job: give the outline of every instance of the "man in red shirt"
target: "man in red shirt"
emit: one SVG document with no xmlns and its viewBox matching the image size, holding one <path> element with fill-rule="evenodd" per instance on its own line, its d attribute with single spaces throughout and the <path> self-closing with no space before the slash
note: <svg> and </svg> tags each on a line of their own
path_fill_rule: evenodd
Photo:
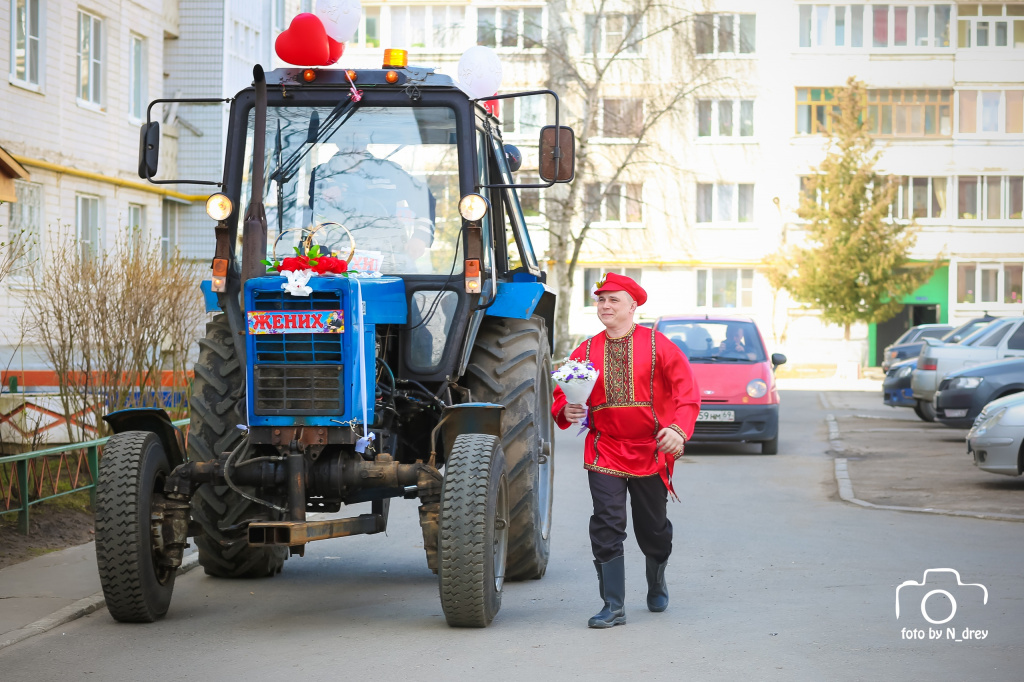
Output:
<svg viewBox="0 0 1024 682">
<path fill-rule="evenodd" d="M 633 323 L 636 308 L 647 300 L 646 291 L 630 278 L 611 273 L 595 287 L 597 313 L 606 330 L 581 344 L 569 359 L 592 363 L 601 373 L 587 406 L 569 403 L 560 388 L 555 388 L 552 414 L 562 430 L 586 416 L 588 428 L 584 451 L 594 509 L 590 524 L 590 535 L 604 608 L 587 622 L 590 628 L 606 628 L 627 622 L 623 605 L 625 589 L 623 542 L 626 537 L 626 492 L 631 502 L 634 535 L 646 558 L 649 610 L 661 613 L 669 606 L 665 570 L 672 547 L 672 526 L 666 514 L 667 496 L 674 493 L 671 480 L 675 459 L 682 455 L 686 439 L 692 434 L 700 403 L 699 391 L 684 353 L 664 335 Z"/>
</svg>

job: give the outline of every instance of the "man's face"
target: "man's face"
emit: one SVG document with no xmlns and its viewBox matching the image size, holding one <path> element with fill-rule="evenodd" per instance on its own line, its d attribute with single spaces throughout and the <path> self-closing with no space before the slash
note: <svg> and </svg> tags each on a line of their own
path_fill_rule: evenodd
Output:
<svg viewBox="0 0 1024 682">
<path fill-rule="evenodd" d="M 598 317 L 607 328 L 618 328 L 631 323 L 637 306 L 632 297 L 624 291 L 606 291 L 598 294 L 597 307 Z"/>
</svg>

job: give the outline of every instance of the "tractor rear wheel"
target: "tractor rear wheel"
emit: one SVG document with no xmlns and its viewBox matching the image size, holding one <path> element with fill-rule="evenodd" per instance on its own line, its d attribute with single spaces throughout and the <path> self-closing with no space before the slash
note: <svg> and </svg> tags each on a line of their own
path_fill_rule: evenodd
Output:
<svg viewBox="0 0 1024 682">
<path fill-rule="evenodd" d="M 168 459 L 158 435 L 147 431 L 129 431 L 113 435 L 105 446 L 99 469 L 96 493 L 95 534 L 98 569 L 107 608 L 114 619 L 123 622 L 153 622 L 165 615 L 169 607 L 177 569 L 160 565 L 160 549 L 158 535 L 154 533 L 152 515 L 154 504 L 162 495 L 164 483 L 170 471 Z"/>
<path fill-rule="evenodd" d="M 505 468 L 505 459 L 500 442 L 496 437 L 484 434 L 461 434 L 456 439 L 452 451 L 447 458 L 441 496 L 438 573 L 441 603 L 448 625 L 455 627 L 484 627 L 489 625 L 500 608 L 509 539 L 509 488 Z"/>
<path fill-rule="evenodd" d="M 508 578 L 512 580 L 539 579 L 544 575 L 549 560 L 554 468 L 551 369 L 551 359 L 546 326 L 542 318 L 534 316 L 528 320 L 485 318 L 477 336 L 467 369 L 466 382 L 473 400 L 497 403 L 505 406 L 501 419 L 501 443 L 506 458 L 512 519 L 509 540 Z"/>
<path fill-rule="evenodd" d="M 199 340 L 200 349 L 191 399 L 191 418 L 187 449 L 189 460 L 203 462 L 215 459 L 222 453 L 229 451 L 239 443 L 243 433 L 236 426 L 245 422 L 244 367 L 236 356 L 226 315 L 216 315 L 207 325 L 206 337 Z M 279 573 L 286 557 L 286 548 L 249 546 L 244 520 L 276 520 L 279 516 L 270 509 L 245 499 L 227 487 L 204 484 L 197 489 L 192 501 L 192 518 L 200 524 L 203 532 L 195 538 L 201 564 L 208 575 L 229 578 L 265 577 Z"/>
</svg>

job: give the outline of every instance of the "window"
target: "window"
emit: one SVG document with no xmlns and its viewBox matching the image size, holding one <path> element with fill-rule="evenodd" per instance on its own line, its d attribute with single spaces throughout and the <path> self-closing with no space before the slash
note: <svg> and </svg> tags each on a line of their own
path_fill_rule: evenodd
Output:
<svg viewBox="0 0 1024 682">
<path fill-rule="evenodd" d="M 40 5 L 43 0 L 14 0 L 12 8 L 13 16 L 11 43 L 12 52 L 11 59 L 11 76 L 15 82 L 37 86 L 41 84 L 41 24 L 42 14 Z"/>
<path fill-rule="evenodd" d="M 462 45 L 465 28 L 465 6 L 423 5 L 395 5 L 390 7 L 391 44 L 404 47 L 435 49 L 455 49 Z M 372 22 L 375 35 L 377 22 L 368 17 L 366 21 L 368 41 Z"/>
<path fill-rule="evenodd" d="M 286 4 L 285 0 L 272 0 L 272 27 L 275 34 L 284 31 L 288 25 L 286 14 Z"/>
<path fill-rule="evenodd" d="M 944 177 L 903 177 L 899 185 L 891 216 L 899 219 L 936 218 L 943 218 L 946 214 L 946 205 L 948 179 Z"/>
<path fill-rule="evenodd" d="M 858 4 L 844 5 L 822 5 L 800 4 L 798 12 L 798 45 L 802 48 L 861 48 L 869 44 L 874 49 L 905 48 L 950 48 L 949 35 L 951 4 L 921 5 Z"/>
<path fill-rule="evenodd" d="M 10 204 L 8 228 L 8 241 L 19 240 L 24 246 L 22 257 L 11 266 L 12 274 L 31 274 L 38 273 L 42 248 L 43 202 L 44 196 L 42 184 L 18 180 L 14 180 L 16 201 Z"/>
<path fill-rule="evenodd" d="M 963 48 L 1024 48 L 1024 5 L 1018 4 L 986 3 L 982 4 L 973 3 L 958 5 L 958 47 Z"/>
<path fill-rule="evenodd" d="M 503 133 L 526 136 L 532 138 L 535 144 L 540 130 L 544 125 L 547 119 L 547 98 L 542 95 L 535 95 L 526 97 L 495 100 L 499 103 Z"/>
<path fill-rule="evenodd" d="M 161 255 L 164 262 L 169 262 L 175 254 L 177 250 L 178 231 L 179 223 L 179 204 L 165 199 L 163 203 L 161 233 Z"/>
<path fill-rule="evenodd" d="M 100 255 L 100 197 L 78 194 L 76 198 L 76 234 L 80 247 L 80 253 L 83 260 L 90 260 Z"/>
<path fill-rule="evenodd" d="M 146 106 L 147 89 L 146 58 L 146 42 L 142 37 L 132 34 L 129 40 L 129 89 L 129 114 L 135 121 L 143 118 Z"/>
<path fill-rule="evenodd" d="M 749 137 L 754 135 L 753 109 L 753 100 L 697 100 L 698 137 L 718 136 L 720 137 L 737 136 Z"/>
<path fill-rule="evenodd" d="M 839 108 L 837 104 L 833 104 L 834 92 L 832 88 L 798 88 L 796 92 L 796 110 L 797 114 L 796 129 L 797 134 L 813 134 L 830 132 L 832 127 L 831 113 L 839 114 Z"/>
<path fill-rule="evenodd" d="M 715 268 L 715 269 L 697 269 L 696 305 L 700 307 L 721 308 L 749 308 L 753 306 L 753 269 Z"/>
<path fill-rule="evenodd" d="M 585 187 L 584 219 L 590 224 L 614 223 L 621 227 L 630 224 L 642 227 L 643 219 L 643 183 L 618 183 L 606 185 L 595 183 L 588 183 Z"/>
<path fill-rule="evenodd" d="M 97 105 L 102 105 L 102 83 L 103 23 L 101 19 L 88 13 L 78 11 L 78 39 L 77 62 L 78 99 Z"/>
<path fill-rule="evenodd" d="M 584 18 L 584 46 L 587 54 L 620 55 L 638 54 L 642 51 L 643 31 L 640 16 L 633 14 L 586 14 Z"/>
<path fill-rule="evenodd" d="M 643 99 L 628 99 L 606 98 L 602 100 L 603 107 L 602 136 L 612 138 L 638 138 L 643 131 Z"/>
<path fill-rule="evenodd" d="M 144 214 L 144 206 L 140 204 L 128 204 L 128 223 L 127 225 L 130 230 L 137 231 L 140 235 L 144 233 L 145 229 Z"/>
<path fill-rule="evenodd" d="M 950 136 L 952 132 L 951 105 L 952 90 L 869 90 L 867 111 L 869 119 L 869 132 L 876 137 L 927 137 Z"/>
<path fill-rule="evenodd" d="M 968 134 L 1019 134 L 1024 132 L 1024 90 L 962 90 L 957 92 L 959 103 L 958 109 L 959 115 L 958 132 Z"/>
<path fill-rule="evenodd" d="M 606 274 L 612 272 L 629 277 L 638 283 L 641 283 L 642 269 L 638 268 L 611 268 L 607 269 L 595 268 L 584 268 L 584 285 L 583 289 L 584 299 L 584 307 L 595 307 L 595 302 L 592 296 L 592 292 L 597 282 L 605 277 Z"/>
<path fill-rule="evenodd" d="M 539 7 L 521 8 L 500 7 L 502 8 L 481 8 L 477 10 L 477 44 L 491 47 L 514 48 L 535 48 L 541 45 L 543 34 L 543 9 Z"/>
<path fill-rule="evenodd" d="M 539 189 L 524 189 L 518 189 L 521 208 L 525 217 L 529 220 L 532 218 L 539 218 L 541 215 L 541 193 Z M 524 184 L 540 184 L 541 180 L 540 176 L 535 174 L 521 174 L 517 181 Z"/>
<path fill-rule="evenodd" d="M 362 15 L 355 35 L 352 42 L 352 46 L 360 46 L 370 48 L 376 48 L 380 46 L 380 7 L 376 6 L 368 6 L 364 5 L 362 8 Z"/>
<path fill-rule="evenodd" d="M 753 221 L 754 184 L 697 183 L 697 223 L 728 222 L 736 222 L 745 223 Z"/>
<path fill-rule="evenodd" d="M 698 14 L 695 21 L 695 45 L 697 54 L 703 55 L 718 54 L 754 54 L 756 44 L 756 14 Z"/>
<path fill-rule="evenodd" d="M 960 262 L 956 269 L 957 303 L 987 303 L 1018 304 L 1022 303 L 1022 287 L 1024 275 L 1024 264 L 1019 262 L 1003 263 Z"/>
<path fill-rule="evenodd" d="M 1024 206 L 1024 176 L 960 176 L 958 180 L 958 218 L 962 220 L 1021 220 Z"/>
</svg>

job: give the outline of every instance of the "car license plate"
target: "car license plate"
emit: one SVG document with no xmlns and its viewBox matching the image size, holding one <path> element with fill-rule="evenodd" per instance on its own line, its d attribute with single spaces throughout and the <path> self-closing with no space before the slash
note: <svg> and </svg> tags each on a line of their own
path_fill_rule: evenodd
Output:
<svg viewBox="0 0 1024 682">
<path fill-rule="evenodd" d="M 701 410 L 698 415 L 697 421 L 717 422 L 731 422 L 735 420 L 735 415 L 734 411 L 714 410 Z"/>
</svg>

